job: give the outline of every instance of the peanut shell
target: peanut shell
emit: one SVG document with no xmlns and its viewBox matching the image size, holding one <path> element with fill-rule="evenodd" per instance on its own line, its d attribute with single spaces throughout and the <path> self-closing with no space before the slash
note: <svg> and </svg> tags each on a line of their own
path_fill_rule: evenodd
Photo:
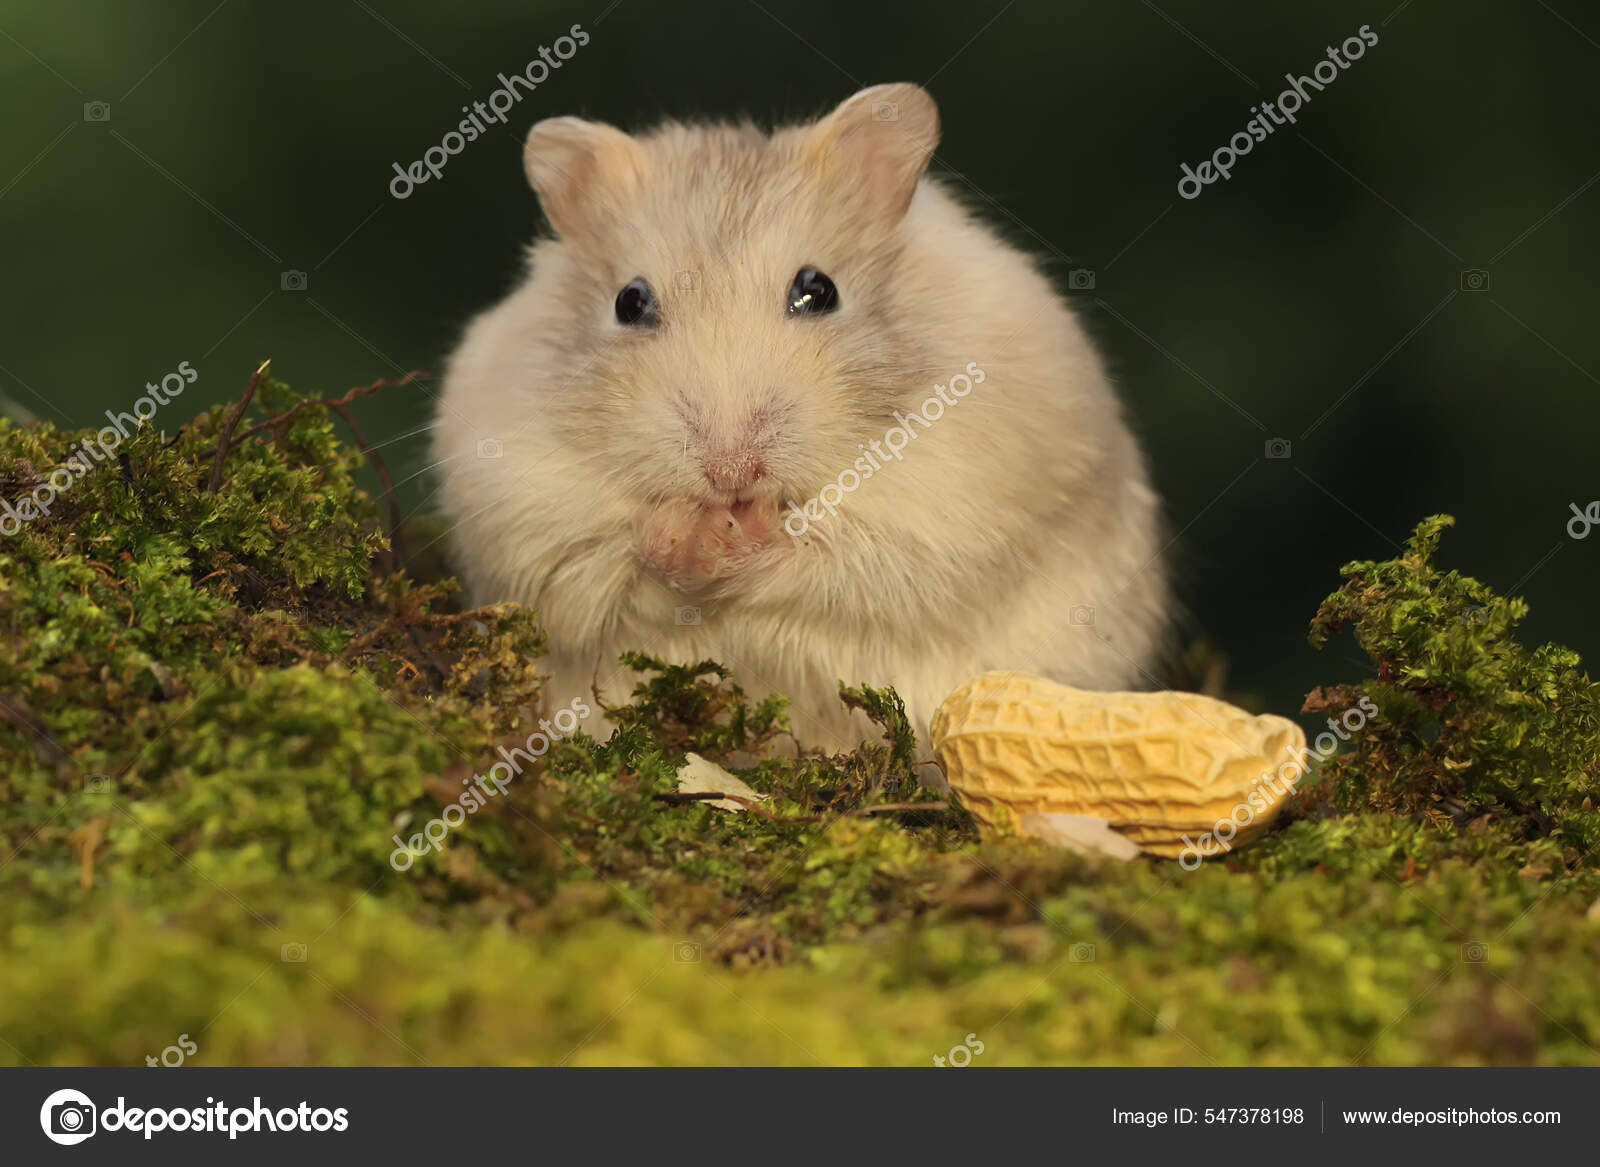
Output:
<svg viewBox="0 0 1600 1167">
<path fill-rule="evenodd" d="M 1091 692 L 1020 673 L 990 672 L 963 684 L 936 709 L 931 725 L 934 751 L 953 789 L 982 826 L 1004 833 L 1025 833 L 1023 817 L 1032 814 L 1078 815 L 1103 819 L 1147 853 L 1176 859 L 1210 831 L 1221 844 L 1201 855 L 1220 853 L 1265 832 L 1304 772 L 1306 741 L 1300 726 L 1281 716 L 1251 714 L 1223 701 L 1188 692 Z M 1235 829 L 1216 830 L 1219 823 L 1232 820 Z"/>
</svg>

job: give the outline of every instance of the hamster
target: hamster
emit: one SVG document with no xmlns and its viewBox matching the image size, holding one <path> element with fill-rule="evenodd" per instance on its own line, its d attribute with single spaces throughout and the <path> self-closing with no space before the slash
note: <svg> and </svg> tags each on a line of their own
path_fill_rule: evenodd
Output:
<svg viewBox="0 0 1600 1167">
<path fill-rule="evenodd" d="M 569 116 L 538 122 L 525 142 L 524 168 L 554 233 L 531 244 L 525 281 L 471 323 L 448 364 L 431 439 L 455 563 L 474 602 L 517 601 L 538 610 L 547 634 L 554 702 L 598 688 L 607 701 L 626 700 L 637 678 L 617 662 L 630 649 L 679 663 L 716 659 L 751 693 L 787 693 L 794 736 L 803 746 L 847 750 L 877 732 L 838 701 L 838 682 L 895 688 L 926 751 L 931 713 L 961 682 L 989 669 L 1014 669 L 1090 689 L 1151 688 L 1163 652 L 1168 604 L 1158 500 L 1100 359 L 1073 312 L 1035 264 L 978 221 L 926 171 L 940 133 L 936 104 L 919 86 L 895 83 L 864 89 L 815 122 L 765 132 L 751 125 L 666 123 L 640 136 Z"/>
</svg>

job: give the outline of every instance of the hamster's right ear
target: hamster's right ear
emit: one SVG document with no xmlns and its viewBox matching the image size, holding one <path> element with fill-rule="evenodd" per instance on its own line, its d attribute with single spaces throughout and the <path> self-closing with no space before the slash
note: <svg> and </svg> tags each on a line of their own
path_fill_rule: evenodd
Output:
<svg viewBox="0 0 1600 1167">
<path fill-rule="evenodd" d="M 642 179 L 642 152 L 636 140 L 611 126 L 572 117 L 558 117 L 537 122 L 530 131 L 524 150 L 525 173 L 555 231 L 564 238 L 581 235 L 614 197 L 634 190 Z"/>
</svg>

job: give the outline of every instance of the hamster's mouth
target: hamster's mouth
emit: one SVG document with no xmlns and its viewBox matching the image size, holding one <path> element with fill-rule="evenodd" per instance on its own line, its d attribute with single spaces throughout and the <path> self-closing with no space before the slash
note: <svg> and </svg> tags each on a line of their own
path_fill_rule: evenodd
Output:
<svg viewBox="0 0 1600 1167">
<path fill-rule="evenodd" d="M 753 497 L 739 497 L 727 504 L 728 512 L 738 521 L 743 521 L 748 518 L 753 518 L 760 501 Z"/>
<path fill-rule="evenodd" d="M 781 535 L 778 504 L 771 496 L 753 495 L 721 500 L 669 499 L 645 506 L 635 524 L 639 553 L 645 565 L 666 577 L 674 585 L 691 586 L 723 579 L 748 567 L 761 553 L 774 547 Z"/>
</svg>

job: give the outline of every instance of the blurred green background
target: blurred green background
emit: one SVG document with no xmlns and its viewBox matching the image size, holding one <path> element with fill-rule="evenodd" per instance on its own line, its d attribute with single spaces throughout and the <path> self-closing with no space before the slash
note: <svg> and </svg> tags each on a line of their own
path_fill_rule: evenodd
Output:
<svg viewBox="0 0 1600 1167">
<path fill-rule="evenodd" d="M 187 359 L 200 381 L 157 419 L 169 429 L 213 401 L 235 398 L 260 359 L 297 388 L 335 392 L 413 367 L 437 369 L 465 321 L 509 287 L 538 216 L 520 171 L 520 140 L 537 118 L 574 112 L 635 128 L 661 115 L 805 118 L 876 81 L 924 81 L 941 104 L 945 136 L 935 164 L 1012 238 L 1040 255 L 1065 289 L 1072 269 L 1093 270 L 1095 287 L 1071 292 L 1106 352 L 1150 456 L 1172 525 L 1187 637 L 1208 637 L 1232 658 L 1231 686 L 1287 709 L 1312 685 L 1350 675 L 1349 646 L 1320 657 L 1305 645 L 1306 622 L 1349 558 L 1387 557 L 1421 515 L 1446 510 L 1461 519 L 1443 559 L 1533 603 L 1528 633 L 1600 655 L 1590 608 L 1600 540 L 1568 537 L 1569 505 L 1600 499 L 1600 346 L 1593 319 L 1600 169 L 1600 14 L 1591 5 L 1427 0 L 1304 4 L 941 2 L 896 5 L 747 2 L 424 3 L 419 0 L 145 0 L 5 0 L 0 5 L 0 76 L 9 113 L 0 127 L 0 210 L 5 266 L 0 315 L 0 393 L 58 424 L 90 425 Z M 1177 196 L 1180 163 L 1199 164 L 1284 86 L 1365 24 L 1380 43 L 1196 201 Z M 576 23 L 592 40 L 511 114 L 402 202 L 389 195 L 392 163 L 415 160 L 495 87 Z M 358 412 L 404 485 L 407 509 L 428 505 L 424 436 L 431 386 L 365 400 Z M 1464 287 L 1467 269 L 1487 271 L 1486 289 Z"/>
</svg>

